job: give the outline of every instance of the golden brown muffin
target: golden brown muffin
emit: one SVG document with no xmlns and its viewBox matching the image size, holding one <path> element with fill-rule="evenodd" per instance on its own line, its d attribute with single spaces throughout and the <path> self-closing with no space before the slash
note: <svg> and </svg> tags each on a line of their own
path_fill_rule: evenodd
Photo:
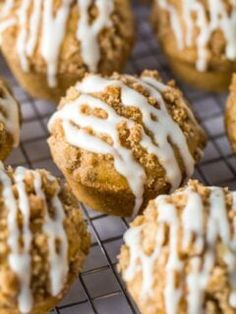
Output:
<svg viewBox="0 0 236 314">
<path fill-rule="evenodd" d="M 18 104 L 11 91 L 5 82 L 0 78 L 0 160 L 5 160 L 14 147 L 16 147 L 19 145 L 20 135 L 20 123 L 21 117 L 19 104 Z"/>
<path fill-rule="evenodd" d="M 208 91 L 221 91 L 227 89 L 230 83 L 232 73 L 236 70 L 236 42 L 235 38 L 236 26 L 235 22 L 236 4 L 232 1 L 225 0 L 209 1 L 199 1 L 195 0 L 190 2 L 187 0 L 155 0 L 152 18 L 155 31 L 163 49 L 173 70 L 178 77 L 197 88 Z"/>
<path fill-rule="evenodd" d="M 45 170 L 29 170 L 19 167 L 14 170 L 10 168 L 5 169 L 0 162 L 0 227 L 0 314 L 18 314 L 22 313 L 39 314 L 45 314 L 58 303 L 65 294 L 73 281 L 80 271 L 90 246 L 90 238 L 76 200 L 71 194 L 67 188 L 60 185 L 59 181 Z"/>
<path fill-rule="evenodd" d="M 162 83 L 158 73 L 154 71 L 144 71 L 140 77 L 115 74 L 110 77 L 103 77 L 99 75 L 87 75 L 82 81 L 68 91 L 67 95 L 61 102 L 59 109 L 53 116 L 49 124 L 51 135 L 49 143 L 54 161 L 63 173 L 77 198 L 96 210 L 109 214 L 126 216 L 135 215 L 146 206 L 147 202 L 160 194 L 175 190 L 193 173 L 195 163 L 201 158 L 206 139 L 205 135 L 193 115 L 191 110 L 182 94 L 175 86 L 173 82 L 166 85 Z"/>
<path fill-rule="evenodd" d="M 226 104 L 225 119 L 225 125 L 226 129 L 233 151 L 236 152 L 236 74 L 234 74 L 232 78 L 232 82 L 230 88 L 230 93 Z"/>
<path fill-rule="evenodd" d="M 143 216 L 137 217 L 124 237 L 125 243 L 121 250 L 118 267 L 127 286 L 129 291 L 137 304 L 142 314 L 166 314 L 175 313 L 181 314 L 194 313 L 217 314 L 234 314 L 236 310 L 236 283 L 235 276 L 236 254 L 236 192 L 230 192 L 227 188 L 211 187 L 206 187 L 196 181 L 190 181 L 187 186 L 170 195 L 160 196 L 150 203 Z"/>
<path fill-rule="evenodd" d="M 5 5 L 7 9 L 4 15 L 0 20 L 0 30 L 2 34 L 2 51 L 11 69 L 23 87 L 32 95 L 36 97 L 57 101 L 65 94 L 66 89 L 82 79 L 87 71 L 107 74 L 122 70 L 133 45 L 134 37 L 134 26 L 132 13 L 129 0 L 78 0 L 65 0 L 35 1 L 17 0 L 13 2 L 8 0 Z"/>
</svg>

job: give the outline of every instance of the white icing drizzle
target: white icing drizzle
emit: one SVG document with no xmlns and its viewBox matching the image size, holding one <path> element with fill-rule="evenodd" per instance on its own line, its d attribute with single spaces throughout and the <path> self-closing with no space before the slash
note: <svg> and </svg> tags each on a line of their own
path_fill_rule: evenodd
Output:
<svg viewBox="0 0 236 314">
<path fill-rule="evenodd" d="M 75 0 L 62 0 L 60 5 L 56 13 L 54 11 L 54 0 L 42 1 L 44 0 L 23 0 L 18 10 L 16 17 L 6 17 L 14 5 L 14 1 L 8 0 L 4 6 L 0 18 L 0 33 L 2 33 L 7 29 L 17 24 L 19 27 L 19 31 L 17 39 L 17 51 L 22 69 L 28 73 L 29 67 L 28 57 L 32 57 L 35 51 L 38 40 L 40 43 L 40 52 L 47 65 L 47 75 L 49 87 L 53 88 L 57 86 L 57 80 L 58 66 L 62 44 L 65 37 L 68 22 L 71 10 L 71 6 L 77 1 Z M 103 29 L 112 26 L 111 14 L 114 8 L 114 0 L 77 0 L 78 11 L 79 13 L 78 25 L 76 35 L 81 45 L 81 54 L 84 61 L 90 71 L 97 71 L 99 62 L 101 57 L 100 48 L 98 37 Z M 90 22 L 89 9 L 93 3 L 98 8 L 98 15 L 92 23 Z"/>
<path fill-rule="evenodd" d="M 30 229 L 30 206 L 25 183 L 25 177 L 28 171 L 33 176 L 34 180 L 35 191 L 38 197 L 44 201 L 46 210 L 45 221 L 43 225 L 43 230 L 48 237 L 48 244 L 50 271 L 51 292 L 54 297 L 62 290 L 68 270 L 67 254 L 68 246 L 66 234 L 63 225 L 64 217 L 64 209 L 58 197 L 59 190 L 48 202 L 42 189 L 41 174 L 21 167 L 17 168 L 13 178 L 14 184 L 6 172 L 2 163 L 0 163 L 0 182 L 3 187 L 2 193 L 5 206 L 8 211 L 7 221 L 8 233 L 8 243 L 10 250 L 9 257 L 9 266 L 16 274 L 19 280 L 20 288 L 19 287 L 18 301 L 19 311 L 22 313 L 30 313 L 33 307 L 34 302 L 31 287 L 32 270 L 31 247 L 33 236 Z M 51 205 L 55 210 L 55 217 L 51 218 L 46 207 L 49 201 Z M 17 220 L 18 212 L 21 212 L 23 223 L 22 231 L 20 231 Z M 12 185 L 15 184 L 18 194 L 18 201 L 14 196 Z M 60 251 L 56 253 L 56 240 L 60 240 Z M 20 246 L 20 240 L 22 234 L 23 246 Z M 51 180 L 54 181 L 53 177 Z"/>
<path fill-rule="evenodd" d="M 173 191 L 181 184 L 182 176 L 172 147 L 168 140 L 169 137 L 179 150 L 185 166 L 187 176 L 191 176 L 194 169 L 194 161 L 187 144 L 185 136 L 178 125 L 169 114 L 162 96 L 161 93 L 165 91 L 167 87 L 153 78 L 143 76 L 141 79 L 137 79 L 130 76 L 130 79 L 134 80 L 151 94 L 149 95 L 158 101 L 156 102 L 160 105 L 160 109 L 157 109 L 149 104 L 147 98 L 140 93 L 124 84 L 122 81 L 109 80 L 97 75 L 89 75 L 82 82 L 77 84 L 77 89 L 82 93 L 93 93 L 105 91 L 106 87 L 113 86 L 121 89 L 121 96 L 122 104 L 126 107 L 134 106 L 138 108 L 142 114 L 143 122 L 146 128 L 152 132 L 156 145 L 152 146 L 150 142 L 143 137 L 141 144 L 151 154 L 156 155 L 164 169 L 166 170 L 168 182 L 171 184 Z M 168 167 L 170 163 L 173 167 Z M 154 121 L 153 117 L 157 118 Z"/>
<path fill-rule="evenodd" d="M 184 47 L 184 39 L 183 34 L 184 36 L 182 29 L 179 17 L 178 16 L 176 9 L 173 5 L 168 2 L 168 0 L 156 0 L 157 4 L 159 4 L 161 8 L 167 11 L 170 15 L 170 20 L 171 26 L 173 30 L 176 37 L 176 38 L 178 49 L 182 50 Z"/>
<path fill-rule="evenodd" d="M 24 179 L 25 171 L 22 167 L 17 168 L 15 175 L 15 181 L 20 200 L 17 202 L 13 193 L 11 180 L 5 172 L 2 163 L 0 165 L 0 180 L 3 186 L 3 190 L 2 194 L 4 199 L 5 205 L 8 209 L 7 225 L 9 234 L 8 239 L 8 244 L 11 251 L 9 255 L 9 264 L 11 269 L 17 274 L 20 284 L 20 291 L 18 297 L 19 308 L 22 313 L 29 313 L 33 304 L 32 294 L 30 289 L 31 271 L 31 258 L 30 251 L 32 238 L 29 226 L 30 213 L 28 197 L 25 190 Z M 18 207 L 23 217 L 23 228 L 22 232 L 23 244 L 23 248 L 19 246 L 20 233 L 17 221 Z"/>
<path fill-rule="evenodd" d="M 70 11 L 70 7 L 73 1 L 74 0 L 63 0 L 61 5 L 56 13 L 54 17 L 53 8 L 53 0 L 49 0 L 44 2 L 43 21 L 43 30 L 41 46 L 41 52 L 47 64 L 48 70 L 48 82 L 50 87 L 56 87 L 57 83 L 56 77 L 58 65 L 60 50 L 65 35 L 67 23 Z M 52 43 L 52 38 L 53 40 L 53 46 Z"/>
<path fill-rule="evenodd" d="M 55 211 L 54 218 L 50 217 L 46 197 L 42 189 L 42 182 L 40 174 L 36 172 L 34 184 L 36 193 L 38 197 L 44 201 L 44 205 L 46 209 L 45 220 L 43 227 L 43 230 L 48 237 L 49 257 L 50 269 L 51 291 L 52 295 L 55 296 L 60 293 L 65 283 L 68 271 L 68 245 L 67 236 L 63 224 L 65 216 L 64 209 L 60 200 L 58 196 L 59 189 L 55 194 L 50 200 L 50 204 Z M 59 253 L 57 250 L 56 241 L 60 242 Z M 52 182 L 55 180 L 52 176 L 51 180 Z"/>
<path fill-rule="evenodd" d="M 5 18 L 10 12 L 14 6 L 15 2 L 15 0 L 5 0 L 4 4 L 3 4 L 1 9 L 0 12 L 0 45 L 3 37 L 1 36 L 4 31 L 13 26 L 16 25 L 17 21 L 17 20 L 15 17 L 9 18 L 6 20 L 4 20 Z"/>
<path fill-rule="evenodd" d="M 175 189 L 181 184 L 182 176 L 172 145 L 169 142 L 169 138 L 178 149 L 182 157 L 185 167 L 187 176 L 191 176 L 194 168 L 194 160 L 189 150 L 184 134 L 178 125 L 169 114 L 161 94 L 167 87 L 154 79 L 144 77 L 141 79 L 132 79 L 149 92 L 151 97 L 155 98 L 160 106 L 159 110 L 149 104 L 147 98 L 140 93 L 121 82 L 123 81 L 105 79 L 97 75 L 89 75 L 81 82 L 76 86 L 81 95 L 78 99 L 66 105 L 60 110 L 54 114 L 49 123 L 49 130 L 51 131 L 56 120 L 62 119 L 66 140 L 72 145 L 95 153 L 106 154 L 111 154 L 114 158 L 114 164 L 117 171 L 125 177 L 135 197 L 134 215 L 136 215 L 143 201 L 144 186 L 146 175 L 142 166 L 135 161 L 132 151 L 122 146 L 120 142 L 117 130 L 117 126 L 122 122 L 126 123 L 127 127 L 131 130 L 135 123 L 117 114 L 109 105 L 90 94 L 104 91 L 109 86 L 117 87 L 121 89 L 121 95 L 122 105 L 127 107 L 134 106 L 141 111 L 145 128 L 152 132 L 155 142 L 155 144 L 152 139 L 143 128 L 141 136 L 142 136 L 141 145 L 147 152 L 156 156 L 166 172 L 167 179 L 171 186 L 171 190 Z M 99 108 L 104 110 L 108 115 L 107 119 L 101 119 L 81 112 L 81 108 L 85 103 L 92 109 Z M 96 136 L 105 133 L 112 138 L 113 145 L 109 145 Z M 92 128 L 96 135 L 90 135 L 86 132 L 85 128 Z"/>
<path fill-rule="evenodd" d="M 169 12 L 171 26 L 176 38 L 178 48 L 181 50 L 185 47 L 189 47 L 193 45 L 194 28 L 198 26 L 199 32 L 196 38 L 196 44 L 198 57 L 196 63 L 196 68 L 200 71 L 206 71 L 209 57 L 209 49 L 208 44 L 214 32 L 219 29 L 223 32 L 226 42 L 225 56 L 229 60 L 236 60 L 236 2 L 233 0 L 229 1 L 232 6 L 232 10 L 230 14 L 227 11 L 225 1 L 221 0 L 207 0 L 207 4 L 209 9 L 209 19 L 206 10 L 203 4 L 197 0 L 181 0 L 182 12 L 178 12 L 175 6 L 169 3 L 169 0 L 156 0 L 160 7 Z M 185 31 L 181 23 L 185 23 L 186 33 Z M 193 12 L 196 16 L 196 19 L 193 19 Z"/>
<path fill-rule="evenodd" d="M 53 88 L 57 86 L 57 71 L 60 51 L 63 40 L 65 36 L 66 28 L 71 6 L 73 0 L 63 0 L 55 15 L 53 11 L 53 0 L 44 1 L 40 0 L 33 0 L 33 4 L 31 0 L 23 0 L 17 12 L 18 20 L 12 18 L 6 19 L 2 19 L 0 25 L 0 31 L 3 32 L 8 28 L 17 24 L 19 24 L 19 31 L 17 39 L 17 50 L 21 66 L 24 72 L 29 72 L 29 66 L 28 57 L 32 57 L 35 51 L 39 36 L 41 36 L 40 45 L 41 43 L 41 53 L 47 65 L 48 85 Z M 40 22 L 42 22 L 42 34 L 40 31 Z M 32 5 L 32 11 L 29 15 L 29 10 Z M 27 27 L 27 23 L 29 23 L 29 27 Z"/>
<path fill-rule="evenodd" d="M 6 88 L 2 87 L 4 95 L 2 99 L 0 95 L 0 121 L 4 123 L 5 126 L 7 131 L 11 134 L 12 134 L 14 142 L 14 147 L 16 147 L 19 145 L 20 135 L 20 123 L 19 110 L 17 102 L 15 100 L 10 94 Z M 1 90 L 1 85 L 0 88 Z M 2 108 L 2 113 L 1 111 Z"/>
<path fill-rule="evenodd" d="M 111 154 L 114 158 L 114 164 L 118 172 L 126 178 L 132 191 L 136 197 L 134 212 L 137 213 L 142 203 L 142 197 L 144 190 L 143 183 L 146 177 L 146 175 L 143 169 L 134 159 L 131 151 L 121 145 L 117 131 L 116 126 L 123 121 L 127 122 L 127 125 L 131 130 L 134 125 L 133 122 L 119 116 L 110 106 L 96 98 L 88 95 L 82 95 L 79 99 L 66 106 L 60 111 L 55 114 L 50 122 L 49 127 L 52 126 L 56 119 L 63 119 L 63 125 L 67 140 L 71 145 L 96 153 L 105 154 Z M 92 108 L 100 108 L 106 111 L 109 117 L 105 120 L 94 117 L 84 115 L 79 108 L 85 104 L 88 104 Z M 95 136 L 89 135 L 84 129 L 91 127 L 92 125 L 94 130 L 97 134 L 104 134 L 105 131 L 113 139 L 113 146 L 111 146 Z M 81 127 L 81 130 L 74 126 L 71 122 Z"/>
<path fill-rule="evenodd" d="M 209 188 L 209 210 L 206 211 L 201 196 L 190 186 L 177 194 L 186 196 L 186 204 L 181 213 L 174 204 L 169 202 L 169 196 L 159 196 L 155 201 L 156 209 L 158 213 L 155 249 L 151 255 L 145 254 L 142 245 L 142 232 L 149 225 L 143 225 L 136 227 L 131 227 L 126 233 L 124 237 L 125 244 L 128 248 L 130 257 L 129 264 L 123 274 L 124 278 L 127 282 L 132 281 L 137 273 L 142 272 L 142 289 L 141 293 L 143 298 L 154 297 L 153 292 L 153 288 L 154 280 L 153 275 L 154 267 L 158 267 L 158 262 L 160 261 L 163 247 L 166 246 L 165 241 L 165 226 L 167 226 L 169 234 L 168 254 L 166 268 L 166 284 L 164 292 L 165 308 L 167 314 L 178 314 L 180 302 L 187 288 L 188 293 L 186 297 L 187 303 L 187 314 L 199 314 L 204 313 L 203 303 L 205 297 L 205 293 L 211 274 L 216 262 L 216 247 L 220 240 L 224 246 L 223 256 L 228 273 L 229 282 L 231 289 L 229 297 L 229 304 L 232 308 L 236 308 L 236 227 L 236 219 L 234 218 L 233 225 L 234 229 L 231 228 L 225 201 L 225 193 L 222 188 L 214 187 Z M 180 258 L 179 254 L 180 250 L 184 253 L 188 251 L 191 244 L 196 252 L 189 259 L 190 270 L 186 277 L 181 277 L 182 271 L 186 265 L 185 260 Z M 233 202 L 233 210 L 236 210 L 235 205 L 236 195 L 232 192 Z M 179 277 L 178 286 L 174 278 Z"/>
<path fill-rule="evenodd" d="M 98 15 L 94 22 L 90 23 L 89 10 L 94 1 L 92 0 L 77 0 L 79 8 L 80 16 L 78 25 L 77 36 L 81 43 L 81 53 L 84 61 L 88 68 L 92 72 L 97 72 L 98 64 L 100 60 L 100 49 L 98 39 L 100 33 L 103 29 L 112 25 L 110 17 L 113 11 L 114 7 L 114 0 L 106 1 L 108 0 L 99 0 L 95 1 L 98 11 Z"/>
<path fill-rule="evenodd" d="M 19 33 L 17 39 L 16 47 L 22 69 L 26 72 L 30 71 L 29 70 L 29 66 L 26 54 L 26 46 L 25 44 L 27 40 L 27 14 L 30 7 L 31 1 L 32 0 L 23 0 L 18 12 L 17 13 L 19 20 Z"/>
<path fill-rule="evenodd" d="M 42 0 L 33 0 L 33 9 L 30 17 L 29 30 L 29 37 L 27 41 L 25 49 L 26 55 L 32 57 L 35 50 L 39 33 L 40 28 L 41 12 L 42 4 Z"/>
<path fill-rule="evenodd" d="M 29 312 L 33 304 L 33 300 L 30 287 L 31 273 L 31 257 L 30 253 L 32 238 L 30 227 L 30 207 L 28 197 L 26 191 L 24 180 L 26 173 L 26 168 L 18 167 L 15 174 L 15 181 L 17 188 L 19 196 L 18 206 L 23 218 L 23 236 L 24 248 L 22 253 L 20 253 L 20 249 L 16 246 L 12 248 L 12 252 L 9 256 L 10 267 L 16 272 L 20 279 L 21 285 L 21 290 L 19 296 L 19 307 L 23 313 L 25 312 Z M 17 223 L 16 219 L 12 226 L 13 227 L 9 234 L 13 233 Z M 16 218 L 14 214 L 14 217 L 9 217 L 9 222 Z M 19 245 L 19 237 L 14 244 Z"/>
</svg>

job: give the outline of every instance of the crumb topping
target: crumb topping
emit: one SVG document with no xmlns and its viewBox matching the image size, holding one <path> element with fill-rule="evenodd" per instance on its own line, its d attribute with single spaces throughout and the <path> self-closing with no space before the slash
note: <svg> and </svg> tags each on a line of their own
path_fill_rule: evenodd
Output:
<svg viewBox="0 0 236 314">
<path fill-rule="evenodd" d="M 160 0 L 155 0 L 158 7 L 167 12 L 168 18 L 166 21 L 174 34 L 178 48 L 181 52 L 184 49 L 196 49 L 196 54 L 193 53 L 196 59 L 196 66 L 197 70 L 202 72 L 206 71 L 210 64 L 210 60 L 219 57 L 223 60 L 235 61 L 236 57 L 235 26 L 235 21 L 236 5 L 231 1 L 218 0 L 213 2 L 209 1 L 192 1 L 190 5 L 187 0 L 180 1 Z M 191 53 L 189 53 L 187 57 L 191 58 Z"/>
<path fill-rule="evenodd" d="M 0 204 L 1 208 L 0 219 L 1 230 L 0 241 L 0 259 L 1 263 L 0 274 L 0 297 L 5 309 L 18 308 L 20 312 L 31 313 L 36 305 L 51 297 L 59 297 L 66 288 L 71 279 L 72 273 L 78 273 L 82 262 L 87 254 L 89 245 L 89 238 L 81 215 L 77 208 L 76 201 L 66 189 L 61 187 L 58 181 L 47 172 L 43 170 L 34 171 L 19 167 L 14 171 L 10 168 L 5 170 L 1 164 L 0 175 Z M 76 245 L 72 237 L 77 239 Z"/>
<path fill-rule="evenodd" d="M 183 175 L 191 176 L 195 162 L 200 156 L 198 155 L 204 144 L 204 135 L 182 95 L 172 84 L 166 86 L 160 81 L 158 72 L 146 71 L 139 78 L 126 75 L 115 74 L 109 78 L 105 78 L 98 75 L 87 75 L 82 82 L 77 84 L 75 88 L 70 89 L 66 98 L 62 100 L 58 112 L 54 114 L 49 124 L 50 132 L 54 135 L 58 125 L 62 127 L 66 142 L 75 147 L 96 154 L 102 154 L 104 159 L 113 159 L 115 168 L 127 181 L 136 199 L 134 214 L 141 206 L 145 185 L 154 186 L 159 178 L 162 171 L 167 185 L 174 190 L 182 183 Z M 190 137 L 199 136 L 199 147 L 192 149 Z M 155 171 L 158 164 L 161 172 Z M 168 166 L 172 163 L 172 169 Z M 151 172 L 153 177 L 149 179 Z"/>
<path fill-rule="evenodd" d="M 20 0 L 6 0 L 0 18 L 0 30 L 3 40 L 10 41 L 16 51 L 22 71 L 36 70 L 40 72 L 47 72 L 48 86 L 52 88 L 57 87 L 57 74 L 66 72 L 69 74 L 77 74 L 79 78 L 84 76 L 85 72 L 96 72 L 102 70 L 107 73 L 115 58 L 125 59 L 130 49 L 133 33 L 130 9 L 128 1 L 118 0 L 103 1 L 83 0 L 54 0 L 46 1 L 40 0 L 36 1 Z M 130 29 L 124 29 L 128 24 Z M 53 45 L 50 43 L 53 37 Z M 57 32 L 57 36 L 53 35 Z"/>
<path fill-rule="evenodd" d="M 189 181 L 188 185 L 171 195 L 159 196 L 156 200 L 152 201 L 143 216 L 138 217 L 131 225 L 124 238 L 126 244 L 122 248 L 119 267 L 124 279 L 134 292 L 132 282 L 136 282 L 136 278 L 142 278 L 139 282 L 139 293 L 135 294 L 142 307 L 154 300 L 157 290 L 161 293 L 164 302 L 158 305 L 159 311 L 169 313 L 210 313 L 207 308 L 213 306 L 210 297 L 215 297 L 223 314 L 223 303 L 226 303 L 225 307 L 226 313 L 231 313 L 236 307 L 236 299 L 235 264 L 236 235 L 235 222 L 236 194 L 226 188 L 206 187 L 196 181 Z M 217 287 L 222 279 L 224 278 L 224 287 L 221 295 L 211 291 L 211 285 L 214 278 L 218 280 Z M 160 269 L 165 276 L 158 279 L 156 275 Z"/>
</svg>

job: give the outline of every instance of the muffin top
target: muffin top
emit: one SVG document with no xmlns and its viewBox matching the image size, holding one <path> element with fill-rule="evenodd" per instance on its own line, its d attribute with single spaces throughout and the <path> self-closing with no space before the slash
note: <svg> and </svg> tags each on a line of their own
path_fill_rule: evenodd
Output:
<svg viewBox="0 0 236 314">
<path fill-rule="evenodd" d="M 10 136 L 12 138 L 13 146 L 16 147 L 18 146 L 20 137 L 20 115 L 19 106 L 5 82 L 0 78 L 0 129 L 5 130 Z"/>
<path fill-rule="evenodd" d="M 205 141 L 205 135 L 195 119 L 180 91 L 174 86 L 173 82 L 168 85 L 162 83 L 158 73 L 154 71 L 146 71 L 139 77 L 115 74 L 109 78 L 96 75 L 87 75 L 82 82 L 71 88 L 66 96 L 62 101 L 57 112 L 53 115 L 49 123 L 50 134 L 58 140 L 58 145 L 64 145 L 64 151 L 70 150 L 70 159 L 61 158 L 61 166 L 78 173 L 79 169 L 84 184 L 94 184 L 98 189 L 100 185 L 112 185 L 113 190 L 119 188 L 116 184 L 117 180 L 112 181 L 114 171 L 110 169 L 108 178 L 99 183 L 99 175 L 94 174 L 105 159 L 105 167 L 112 164 L 118 175 L 123 177 L 135 197 L 134 213 L 137 213 L 143 201 L 143 196 L 147 187 L 156 190 L 161 185 L 172 191 L 179 187 L 185 178 L 192 175 L 194 168 L 195 161 L 201 157 Z"/>
<path fill-rule="evenodd" d="M 89 239 L 83 220 L 76 201 L 66 188 L 61 187 L 57 179 L 44 170 L 28 170 L 19 166 L 14 172 L 11 168 L 5 169 L 1 162 L 0 167 L 0 223 L 1 227 L 0 236 L 0 310 L 5 309 L 7 313 L 12 309 L 11 313 L 18 309 L 17 313 L 31 313 L 34 307 L 51 297 L 58 297 L 69 284 L 71 274 L 79 271 L 83 260 L 88 251 Z"/>
<path fill-rule="evenodd" d="M 0 31 L 2 34 L 3 45 L 10 45 L 16 49 L 20 64 L 23 70 L 27 72 L 31 69 L 47 73 L 49 87 L 55 87 L 57 84 L 57 73 L 63 73 L 64 70 L 70 73 L 77 73 L 79 78 L 86 71 L 95 72 L 99 70 L 99 64 L 117 56 L 114 51 L 122 52 L 126 44 L 123 40 L 124 38 L 128 41 L 133 33 L 133 29 L 130 24 L 132 19 L 128 0 L 54 0 L 44 1 L 40 0 L 36 1 L 22 0 L 6 0 L 4 5 L 1 9 L 0 22 Z"/>
<path fill-rule="evenodd" d="M 236 193 L 220 187 L 206 187 L 196 181 L 190 181 L 186 187 L 171 195 L 160 196 L 150 203 L 143 216 L 139 216 L 131 225 L 124 237 L 125 244 L 122 249 L 119 267 L 131 293 L 140 306 L 142 313 L 235 313 L 236 305 L 236 282 L 235 277 L 236 255 Z"/>
<path fill-rule="evenodd" d="M 191 1 L 185 0 L 178 1 L 174 0 L 155 0 L 157 5 L 168 12 L 169 20 L 169 24 L 175 37 L 178 49 L 181 50 L 195 48 L 197 53 L 187 55 L 190 60 L 193 56 L 196 61 L 196 68 L 200 71 L 206 71 L 208 65 L 212 59 L 221 60 L 235 61 L 236 57 L 236 38 L 235 34 L 236 30 L 236 2 L 228 0 L 206 1 L 201 1 L 195 0 Z"/>
</svg>

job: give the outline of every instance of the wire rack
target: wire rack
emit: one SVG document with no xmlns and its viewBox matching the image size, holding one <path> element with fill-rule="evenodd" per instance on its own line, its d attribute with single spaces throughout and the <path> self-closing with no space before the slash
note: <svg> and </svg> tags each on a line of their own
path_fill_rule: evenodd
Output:
<svg viewBox="0 0 236 314">
<path fill-rule="evenodd" d="M 123 314 L 138 313 L 136 308 L 126 290 L 119 275 L 116 270 L 117 258 L 122 241 L 123 234 L 128 226 L 128 220 L 123 218 L 110 217 L 98 214 L 81 205 L 86 217 L 92 237 L 92 247 L 84 269 L 80 276 L 62 302 L 51 313 L 66 314 Z M 195 172 L 195 177 L 210 185 L 226 185 L 232 189 L 236 189 L 236 159 L 232 154 L 229 144 L 224 131 L 224 121 L 223 114 L 226 95 L 197 92 L 179 83 L 186 96 L 190 99 L 199 118 L 209 137 L 204 159 Z M 48 136 L 47 123 L 50 116 L 55 111 L 55 106 L 46 102 L 32 99 L 21 89 L 6 67 L 4 62 L 0 57 L 0 69 L 5 78 L 9 80 L 16 96 L 22 105 L 23 117 L 23 123 L 20 147 L 13 152 L 7 162 L 13 166 L 20 165 L 33 168 L 45 168 L 49 170 L 55 175 L 61 175 L 51 159 L 46 140 Z M 165 80 L 173 78 L 165 59 L 160 50 L 157 42 L 152 33 L 149 21 L 150 8 L 148 5 L 140 4 L 136 0 L 134 7 L 138 26 L 137 35 L 137 43 L 132 56 L 126 70 L 129 73 L 140 73 L 144 68 L 158 69 Z"/>
</svg>

